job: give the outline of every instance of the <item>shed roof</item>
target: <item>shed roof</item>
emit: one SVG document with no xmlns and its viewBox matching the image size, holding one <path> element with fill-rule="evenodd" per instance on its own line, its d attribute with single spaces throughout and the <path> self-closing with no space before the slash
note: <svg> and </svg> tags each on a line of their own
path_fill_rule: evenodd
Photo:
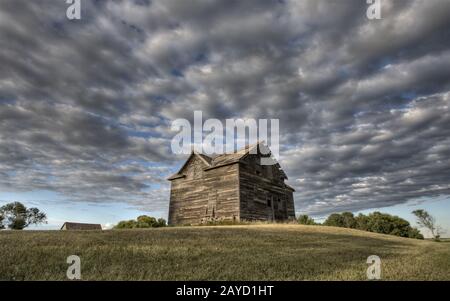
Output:
<svg viewBox="0 0 450 301">
<path fill-rule="evenodd" d="M 61 228 L 61 231 L 64 227 L 65 225 L 66 230 L 102 230 L 102 226 L 99 224 L 80 223 L 70 222 L 65 222 Z"/>
</svg>

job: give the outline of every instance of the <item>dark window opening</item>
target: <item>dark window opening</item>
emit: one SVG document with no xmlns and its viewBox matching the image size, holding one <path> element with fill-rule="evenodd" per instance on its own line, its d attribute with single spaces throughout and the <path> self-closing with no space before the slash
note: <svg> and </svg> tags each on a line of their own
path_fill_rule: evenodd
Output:
<svg viewBox="0 0 450 301">
<path fill-rule="evenodd" d="M 272 207 L 271 199 L 267 199 L 267 205 L 268 207 Z"/>
</svg>

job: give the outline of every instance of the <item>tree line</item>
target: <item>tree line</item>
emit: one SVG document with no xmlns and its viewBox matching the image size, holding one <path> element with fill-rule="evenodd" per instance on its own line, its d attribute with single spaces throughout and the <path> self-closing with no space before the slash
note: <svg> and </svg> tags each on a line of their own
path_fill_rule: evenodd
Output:
<svg viewBox="0 0 450 301">
<path fill-rule="evenodd" d="M 23 204 L 19 202 L 12 202 L 0 207 L 0 231 L 7 228 L 11 230 L 22 230 L 31 225 L 36 225 L 44 223 L 47 223 L 47 215 L 37 208 L 28 208 Z M 162 218 L 157 219 L 146 215 L 141 215 L 135 220 L 120 221 L 114 228 L 117 229 L 146 228 L 155 228 L 167 226 L 166 220 Z"/>
<path fill-rule="evenodd" d="M 113 228 L 116 229 L 123 229 L 144 228 L 156 228 L 163 227 L 167 226 L 166 220 L 162 218 L 157 219 L 146 215 L 142 215 L 136 218 L 136 220 L 131 220 L 121 221 Z"/>
<path fill-rule="evenodd" d="M 297 219 L 297 223 L 305 225 L 319 225 L 341 227 L 391 235 L 419 239 L 424 239 L 424 237 L 417 228 L 411 226 L 409 222 L 402 218 L 388 214 L 379 212 L 375 212 L 365 215 L 360 213 L 356 216 L 350 212 L 345 212 L 341 213 L 334 213 L 329 216 L 322 225 L 317 223 L 309 215 L 300 215 Z M 31 225 L 35 225 L 47 222 L 47 217 L 45 213 L 36 208 L 28 208 L 20 202 L 13 202 L 0 207 L 0 230 L 7 228 L 14 230 L 21 230 Z M 165 219 L 161 218 L 157 218 L 145 215 L 141 215 L 135 220 L 129 220 L 121 221 L 113 228 L 118 229 L 149 228 L 167 227 L 167 223 Z M 439 241 L 443 229 L 437 225 L 434 217 L 425 210 L 420 209 L 412 212 L 416 217 L 418 225 L 429 230 L 434 240 Z"/>
<path fill-rule="evenodd" d="M 402 218 L 385 213 L 375 212 L 365 215 L 360 213 L 356 216 L 350 212 L 345 212 L 341 213 L 333 213 L 324 221 L 322 225 L 355 229 L 372 232 L 410 238 L 420 239 L 424 239 L 424 237 L 417 228 L 411 226 L 409 222 Z M 419 226 L 429 229 L 434 240 L 438 241 L 441 233 L 441 228 L 437 226 L 434 217 L 424 210 L 420 209 L 412 212 L 418 220 L 417 222 Z M 298 224 L 311 225 L 320 225 L 307 215 L 300 215 L 297 220 Z"/>
</svg>

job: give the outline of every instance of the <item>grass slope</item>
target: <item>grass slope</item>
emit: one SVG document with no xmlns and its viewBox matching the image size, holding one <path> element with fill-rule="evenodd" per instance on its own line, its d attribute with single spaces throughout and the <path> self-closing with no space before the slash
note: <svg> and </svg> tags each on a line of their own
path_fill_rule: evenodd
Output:
<svg viewBox="0 0 450 301">
<path fill-rule="evenodd" d="M 247 226 L 186 227 L 139 230 L 90 231 L 86 232 L 42 231 L 0 232 L 0 280 L 65 280 L 67 267 L 66 258 L 71 254 L 80 255 L 82 279 L 87 280 L 366 280 L 367 259 L 368 255 L 378 255 L 382 262 L 382 280 L 450 280 L 450 244 L 415 240 L 340 228 L 296 225 L 253 225 Z"/>
</svg>

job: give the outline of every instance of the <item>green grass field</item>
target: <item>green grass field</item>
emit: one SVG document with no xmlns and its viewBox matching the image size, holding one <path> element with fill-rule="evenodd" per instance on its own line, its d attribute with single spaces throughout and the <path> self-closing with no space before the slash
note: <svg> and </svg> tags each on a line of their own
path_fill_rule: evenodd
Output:
<svg viewBox="0 0 450 301">
<path fill-rule="evenodd" d="M 368 255 L 378 255 L 382 262 L 382 280 L 450 280 L 450 244 L 402 238 L 347 229 L 316 226 L 286 225 L 254 225 L 250 226 L 173 227 L 143 230 L 120 230 L 79 232 L 43 231 L 0 232 L 0 280 L 65 280 L 67 267 L 66 258 L 70 255 L 81 256 L 81 272 L 83 280 L 366 280 L 367 261 Z"/>
</svg>

